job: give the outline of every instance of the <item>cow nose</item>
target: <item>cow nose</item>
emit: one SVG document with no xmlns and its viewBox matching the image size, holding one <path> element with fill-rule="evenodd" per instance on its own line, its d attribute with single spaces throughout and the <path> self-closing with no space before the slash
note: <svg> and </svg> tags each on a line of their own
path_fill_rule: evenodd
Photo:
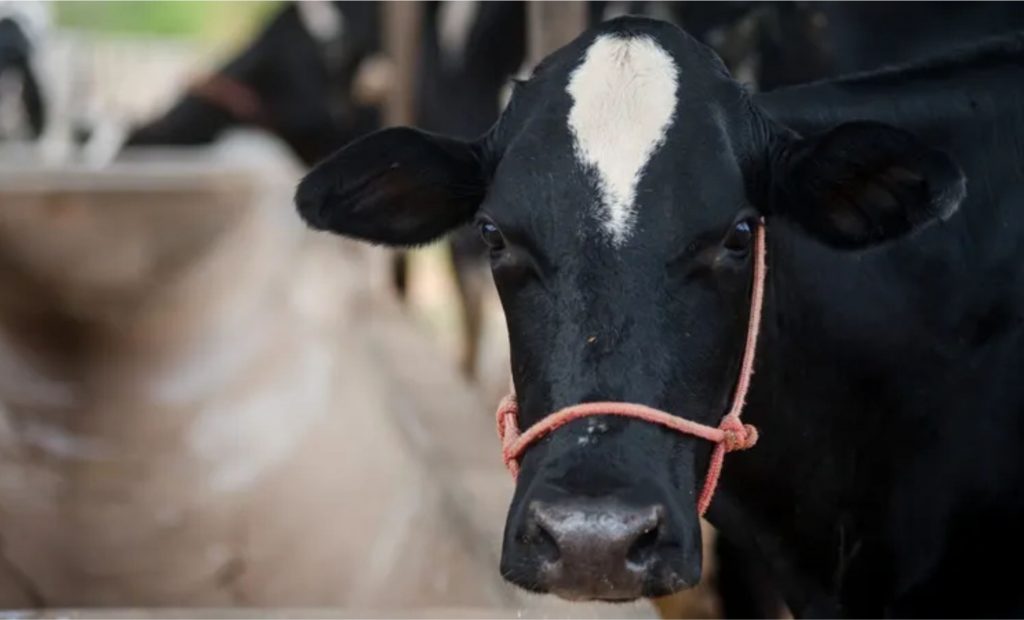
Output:
<svg viewBox="0 0 1024 620">
<path fill-rule="evenodd" d="M 642 596 L 656 566 L 662 549 L 663 525 L 665 509 L 660 505 L 633 507 L 607 501 L 574 501 L 557 503 L 531 502 L 525 516 L 523 540 L 525 553 L 534 555 L 540 581 L 546 590 L 568 599 L 628 600 Z"/>
</svg>

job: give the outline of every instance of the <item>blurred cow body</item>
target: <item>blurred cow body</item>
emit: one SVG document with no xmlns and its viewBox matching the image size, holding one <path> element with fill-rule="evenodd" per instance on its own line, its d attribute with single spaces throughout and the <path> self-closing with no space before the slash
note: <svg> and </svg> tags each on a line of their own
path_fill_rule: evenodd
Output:
<svg viewBox="0 0 1024 620">
<path fill-rule="evenodd" d="M 974 2 L 953 1 L 922 4 L 918 2 L 807 2 L 806 8 L 818 33 L 815 37 L 824 69 L 824 77 L 832 77 L 914 61 L 988 38 L 1024 29 L 1024 12 L 1018 3 L 983 1 Z"/>
</svg>

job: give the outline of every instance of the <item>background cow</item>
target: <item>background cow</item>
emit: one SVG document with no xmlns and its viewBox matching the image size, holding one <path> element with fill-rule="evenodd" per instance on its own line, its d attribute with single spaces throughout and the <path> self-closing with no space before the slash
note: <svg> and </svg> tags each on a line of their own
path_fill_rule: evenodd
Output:
<svg viewBox="0 0 1024 620">
<path fill-rule="evenodd" d="M 236 126 L 256 126 L 266 129 L 281 138 L 304 164 L 312 164 L 335 148 L 379 126 L 379 114 L 376 104 L 363 105 L 354 95 L 353 90 L 360 66 L 379 51 L 379 4 L 372 2 L 299 2 L 286 4 L 249 46 L 206 79 L 198 83 L 161 117 L 135 129 L 127 139 L 127 146 L 196 145 L 212 142 L 226 129 Z"/>
</svg>

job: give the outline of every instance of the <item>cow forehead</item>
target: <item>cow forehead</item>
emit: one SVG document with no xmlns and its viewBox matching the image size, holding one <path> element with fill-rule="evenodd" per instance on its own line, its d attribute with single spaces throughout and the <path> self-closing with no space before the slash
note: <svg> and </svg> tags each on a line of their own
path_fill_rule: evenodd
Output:
<svg viewBox="0 0 1024 620">
<path fill-rule="evenodd" d="M 607 235 L 614 246 L 620 246 L 631 236 L 636 218 L 636 193 L 647 164 L 662 145 L 675 117 L 677 104 L 678 68 L 672 56 L 651 37 L 644 35 L 603 34 L 595 38 L 584 54 L 582 62 L 569 75 L 566 90 L 572 101 L 567 120 L 576 161 L 596 183 L 599 200 L 594 216 L 602 233 Z"/>
</svg>

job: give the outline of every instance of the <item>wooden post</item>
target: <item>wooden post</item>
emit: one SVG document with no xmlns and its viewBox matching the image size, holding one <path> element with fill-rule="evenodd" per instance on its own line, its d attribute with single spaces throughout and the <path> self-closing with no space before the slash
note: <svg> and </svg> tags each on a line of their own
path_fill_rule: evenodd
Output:
<svg viewBox="0 0 1024 620">
<path fill-rule="evenodd" d="M 528 2 L 528 55 L 531 67 L 536 65 L 546 56 L 571 41 L 587 27 L 587 3 L 571 1 L 532 0 Z"/>
<path fill-rule="evenodd" d="M 384 49 L 393 69 L 390 87 L 383 115 L 385 124 L 390 126 L 403 125 L 413 125 L 415 121 L 415 74 L 418 58 L 423 9 L 422 3 L 418 0 L 396 1 L 381 3 L 383 11 L 383 39 Z M 409 256 L 407 252 L 399 250 L 391 253 L 389 269 L 390 274 L 389 285 L 403 300 L 406 296 L 409 265 Z"/>
<path fill-rule="evenodd" d="M 383 25 L 384 29 L 383 38 L 385 49 L 394 67 L 393 80 L 385 112 L 385 122 L 389 125 L 411 125 L 414 121 L 414 83 L 421 27 L 422 5 L 418 0 L 382 2 L 384 13 Z"/>
</svg>

